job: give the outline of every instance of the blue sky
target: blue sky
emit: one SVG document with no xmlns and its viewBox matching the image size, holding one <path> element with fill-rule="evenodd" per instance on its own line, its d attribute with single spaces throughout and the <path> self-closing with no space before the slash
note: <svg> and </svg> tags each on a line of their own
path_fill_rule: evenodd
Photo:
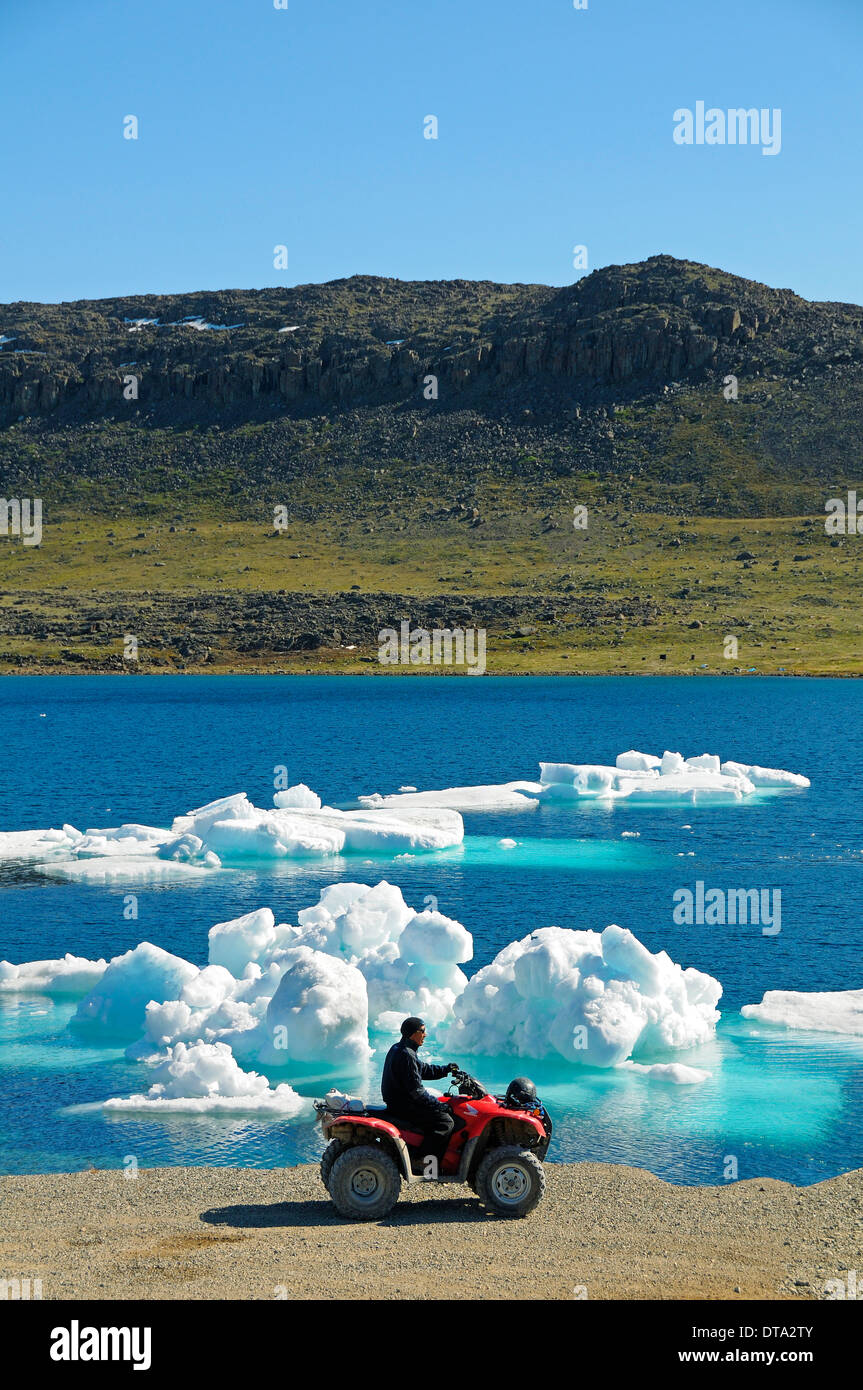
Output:
<svg viewBox="0 0 863 1390">
<path fill-rule="evenodd" d="M 0 165 L 0 300 L 55 301 L 142 293 L 299 284 L 365 273 L 412 279 L 468 278 L 565 284 L 584 273 L 573 268 L 573 246 L 587 245 L 589 269 L 664 252 L 710 264 L 814 298 L 863 302 L 863 205 L 860 72 L 863 6 L 858 0 L 589 0 L 585 11 L 564 0 L 293 0 L 282 11 L 268 0 L 1 0 L 0 59 L 4 118 Z M 674 110 L 704 100 L 708 106 L 782 108 L 782 149 L 772 158 L 753 146 L 677 146 L 672 139 Z M 122 138 L 126 115 L 138 116 L 139 139 Z M 425 116 L 438 117 L 439 139 L 423 139 Z M 288 269 L 273 268 L 274 246 L 288 246 Z"/>
</svg>

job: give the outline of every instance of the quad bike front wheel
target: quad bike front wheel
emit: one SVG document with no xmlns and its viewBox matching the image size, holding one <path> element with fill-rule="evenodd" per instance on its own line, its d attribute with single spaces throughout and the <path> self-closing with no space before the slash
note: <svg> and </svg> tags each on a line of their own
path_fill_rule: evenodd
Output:
<svg viewBox="0 0 863 1390">
<path fill-rule="evenodd" d="M 382 1149 L 372 1145 L 350 1146 L 335 1158 L 329 1174 L 329 1191 L 336 1208 L 345 1217 L 361 1220 L 380 1220 L 395 1207 L 400 1192 L 401 1178 L 395 1163 Z"/>
<path fill-rule="evenodd" d="M 476 1172 L 475 1189 L 483 1207 L 494 1214 L 506 1217 L 524 1217 L 537 1206 L 545 1191 L 545 1175 L 542 1162 L 529 1150 L 513 1145 L 493 1149 L 484 1156 Z"/>
<path fill-rule="evenodd" d="M 333 1139 L 327 1145 L 321 1157 L 320 1164 L 320 1175 L 323 1184 L 328 1191 L 332 1168 L 336 1159 L 348 1146 L 341 1140 Z"/>
</svg>

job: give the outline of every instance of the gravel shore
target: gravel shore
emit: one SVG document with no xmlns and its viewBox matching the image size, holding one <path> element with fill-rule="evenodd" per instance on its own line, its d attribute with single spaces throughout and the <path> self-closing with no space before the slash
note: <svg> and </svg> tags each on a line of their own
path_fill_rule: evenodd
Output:
<svg viewBox="0 0 863 1390">
<path fill-rule="evenodd" d="M 142 1170 L 133 1181 L 119 1171 L 0 1177 L 0 1278 L 41 1278 L 43 1299 L 574 1299 L 825 1298 L 825 1282 L 863 1268 L 863 1169 L 803 1189 L 770 1179 L 755 1179 L 717 1187 L 671 1186 L 643 1170 L 609 1164 L 548 1164 L 546 1199 L 525 1221 L 486 1218 L 467 1187 L 406 1188 L 393 1214 L 381 1224 L 349 1223 L 338 1216 L 321 1185 L 316 1164 L 273 1170 L 182 1168 Z"/>
</svg>

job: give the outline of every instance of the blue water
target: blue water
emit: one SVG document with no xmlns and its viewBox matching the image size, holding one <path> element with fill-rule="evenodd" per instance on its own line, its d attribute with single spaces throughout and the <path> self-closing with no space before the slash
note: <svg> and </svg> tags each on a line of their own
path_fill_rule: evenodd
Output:
<svg viewBox="0 0 863 1390">
<path fill-rule="evenodd" d="M 107 958 L 147 939 L 203 965 L 209 926 L 266 904 L 284 921 L 317 900 L 320 887 L 342 878 L 394 882 L 418 908 L 428 893 L 474 934 L 476 969 L 509 941 L 546 924 L 600 929 L 611 921 L 630 927 L 649 948 L 717 976 L 725 987 L 716 1042 L 679 1058 L 714 1072 L 702 1087 L 673 1087 L 622 1073 L 578 1071 L 548 1062 L 529 1066 L 557 1122 L 552 1158 L 629 1161 L 681 1182 L 720 1182 L 733 1155 L 740 1177 L 762 1174 L 807 1183 L 863 1164 L 863 1042 L 824 1034 L 787 1033 L 742 1021 L 737 1010 L 771 988 L 843 990 L 863 985 L 863 851 L 858 804 L 863 766 L 863 684 L 857 681 L 750 678 L 462 678 L 166 677 L 0 678 L 0 724 L 4 745 L 0 831 L 59 825 L 100 827 L 130 821 L 168 825 L 175 814 L 237 790 L 268 806 L 276 765 L 315 788 L 328 804 L 349 805 L 361 793 L 536 778 L 539 760 L 609 762 L 625 748 L 706 752 L 807 773 L 812 789 L 730 807 L 558 806 L 531 812 L 465 815 L 465 847 L 410 859 L 347 858 L 219 872 L 199 879 L 107 886 L 49 879 L 22 865 L 0 866 L 0 957 L 18 961 L 73 953 Z M 120 1165 L 128 1153 L 142 1164 L 237 1163 L 266 1166 L 313 1157 L 320 1145 L 310 1123 L 241 1118 L 113 1118 L 68 1107 L 142 1089 L 142 1067 L 124 1061 L 122 1050 L 83 1045 L 66 1027 L 71 1008 L 41 997 L 0 999 L 0 1170 L 37 1171 Z M 782 889 L 782 932 L 765 937 L 757 926 L 680 927 L 672 921 L 672 893 L 701 879 L 710 886 Z M 468 1063 L 489 1084 L 500 1085 L 525 1064 L 492 1058 Z M 124 895 L 138 894 L 138 921 L 123 918 Z M 499 849 L 504 835 L 517 839 L 517 850 Z M 297 1088 L 311 1095 L 322 1088 L 310 1080 Z"/>
</svg>

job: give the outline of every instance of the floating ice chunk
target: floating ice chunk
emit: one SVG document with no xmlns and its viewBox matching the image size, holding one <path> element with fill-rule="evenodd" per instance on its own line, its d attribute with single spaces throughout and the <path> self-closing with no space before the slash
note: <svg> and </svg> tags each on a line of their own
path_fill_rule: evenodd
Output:
<svg viewBox="0 0 863 1390">
<path fill-rule="evenodd" d="M 68 855 L 72 841 L 69 836 L 62 830 L 41 829 L 35 830 L 0 833 L 0 860 L 39 860 L 54 854 Z M 79 837 L 77 830 L 74 836 Z"/>
<path fill-rule="evenodd" d="M 377 809 L 403 809 L 429 807 L 442 807 L 457 811 L 532 810 L 537 808 L 542 789 L 540 782 L 514 781 L 504 784 L 461 787 L 421 792 L 412 789 L 386 796 L 375 794 L 357 798 L 361 806 Z"/>
<path fill-rule="evenodd" d="M 345 847 L 346 835 L 338 825 L 313 819 L 312 813 L 294 813 L 284 810 L 256 811 L 254 817 L 226 818 L 216 821 L 208 831 L 207 844 L 224 862 L 244 858 L 262 859 L 330 855 L 337 854 Z"/>
<path fill-rule="evenodd" d="M 339 824 L 344 827 L 346 850 L 379 852 L 383 850 L 390 854 L 447 848 L 461 843 L 465 835 L 462 817 L 453 809 L 416 807 L 397 813 L 371 810 L 329 813 L 340 818 Z"/>
<path fill-rule="evenodd" d="M 300 945 L 293 952 L 293 962 L 283 975 L 267 1009 L 265 1023 L 269 1042 L 262 1051 L 262 1060 L 284 1065 L 293 1062 L 313 1063 L 354 1071 L 369 1059 L 371 1052 L 368 1042 L 368 997 L 365 979 L 357 968 L 344 961 Z"/>
<path fill-rule="evenodd" d="M 398 1034 L 401 1022 L 408 1016 L 421 1016 L 432 1032 L 448 1023 L 452 1016 L 455 1002 L 467 986 L 467 976 L 455 965 L 433 965 L 422 962 L 411 963 L 399 958 L 391 962 L 366 963 L 364 967 L 369 997 L 369 1029 L 371 1033 Z"/>
<path fill-rule="evenodd" d="M 583 797 L 600 797 L 613 795 L 618 791 L 620 775 L 618 769 L 602 765 L 553 764 L 540 762 L 542 788 L 544 793 L 567 794 Z"/>
<path fill-rule="evenodd" d="M 104 829 L 89 829 L 73 845 L 73 852 L 80 857 L 91 857 L 112 855 L 125 856 L 138 853 L 155 853 L 157 849 L 174 838 L 170 832 L 156 827 L 134 824 L 127 824 L 119 827 Z M 73 828 L 64 826 L 64 833 L 68 834 Z"/>
<path fill-rule="evenodd" d="M 429 910 L 413 915 L 398 939 L 399 955 L 404 959 L 425 964 L 447 965 L 468 962 L 473 957 L 473 943 L 471 934 L 458 922 L 438 912 Z"/>
<path fill-rule="evenodd" d="M 601 933 L 545 927 L 503 949 L 493 961 L 473 976 L 454 1007 L 455 1020 L 448 1034 L 447 1049 L 492 1055 L 511 1054 L 541 1058 L 556 1052 L 571 1062 L 604 1067 L 616 1066 L 634 1054 L 686 1049 L 709 1039 L 719 1018 L 715 1007 L 722 992 L 719 982 L 696 970 L 684 970 L 663 952 L 654 955 L 629 931 L 611 925 Z"/>
<path fill-rule="evenodd" d="M 221 966 L 235 978 L 241 978 L 249 962 L 256 962 L 271 952 L 275 946 L 277 938 L 274 914 L 270 908 L 261 908 L 235 919 L 214 925 L 208 933 L 208 959 L 211 966 Z"/>
<path fill-rule="evenodd" d="M 854 990 L 817 992 L 766 991 L 760 1004 L 745 1005 L 740 1009 L 743 1017 L 787 1028 L 863 1036 L 863 988 Z"/>
<path fill-rule="evenodd" d="M 177 862 L 187 862 L 197 859 L 202 855 L 203 843 L 197 836 L 190 834 L 173 837 L 159 846 L 158 852 L 160 857 Z"/>
<path fill-rule="evenodd" d="M 681 754 L 676 752 L 671 752 L 666 750 L 663 754 L 660 765 L 660 771 L 662 776 L 667 776 L 682 773 L 685 768 L 685 762 Z"/>
<path fill-rule="evenodd" d="M 685 760 L 687 767 L 699 770 L 716 773 L 720 773 L 720 758 L 715 755 L 703 754 L 696 756 L 690 757 Z"/>
<path fill-rule="evenodd" d="M 355 883 L 336 884 L 322 890 L 318 906 L 298 912 L 301 934 L 297 937 L 298 943 L 342 957 L 355 964 L 387 943 L 394 944 L 415 912 L 405 903 L 399 888 L 382 881 L 374 887 Z"/>
<path fill-rule="evenodd" d="M 79 1002 L 73 1023 L 109 1035 L 137 1037 L 144 1027 L 146 1005 L 151 999 L 160 1002 L 179 998 L 184 986 L 198 975 L 198 967 L 148 942 L 143 942 L 132 950 L 112 959 L 94 988 Z"/>
<path fill-rule="evenodd" d="M 721 765 L 722 773 L 729 776 L 736 776 L 747 780 L 756 787 L 795 787 L 806 788 L 811 785 L 809 778 L 792 772 L 735 762 L 726 762 Z"/>
<path fill-rule="evenodd" d="M 187 863 L 142 855 L 132 856 L 110 855 L 102 858 L 64 859 L 51 858 L 34 866 L 36 872 L 50 877 L 103 883 L 120 882 L 128 880 L 173 879 L 206 875 L 212 867 L 220 867 L 216 856 L 205 856 L 200 863 Z"/>
<path fill-rule="evenodd" d="M 239 793 L 227 797 L 218 799 L 186 814 L 175 818 L 172 824 L 172 831 L 176 835 L 194 834 L 203 841 L 207 840 L 210 829 L 216 822 L 228 819 L 255 819 L 261 814 L 249 801 L 245 793 Z"/>
<path fill-rule="evenodd" d="M 632 771 L 648 772 L 660 769 L 661 759 L 654 755 L 642 753 L 635 750 L 630 750 L 616 756 L 616 768 Z"/>
<path fill-rule="evenodd" d="M 288 808 L 312 810 L 320 810 L 322 805 L 321 798 L 306 785 L 301 783 L 284 790 L 276 792 L 273 797 L 274 806 L 281 809 Z"/>
<path fill-rule="evenodd" d="M 498 843 L 499 847 L 509 849 L 517 847 L 517 840 L 507 837 L 506 837 L 499 840 Z"/>
<path fill-rule="evenodd" d="M 172 1049 L 169 1058 L 152 1070 L 152 1083 L 147 1093 L 124 1098 L 113 1098 L 103 1102 L 103 1109 L 110 1112 L 131 1112 L 136 1111 L 212 1113 L 217 1112 L 275 1113 L 284 1118 L 295 1116 L 310 1105 L 285 1083 L 271 1088 L 266 1078 L 256 1073 L 242 1070 L 227 1045 L 220 1042 L 187 1044 L 179 1041 Z"/>
<path fill-rule="evenodd" d="M 67 953 L 62 959 L 34 961 L 16 965 L 4 960 L 0 962 L 0 992 L 36 992 L 51 995 L 83 995 L 91 991 L 101 978 L 108 965 L 104 959 L 93 961 Z"/>
<path fill-rule="evenodd" d="M 643 781 L 623 788 L 631 801 L 706 803 L 710 802 L 725 803 L 742 801 L 744 795 L 755 791 L 753 784 L 744 778 L 728 777 L 715 773 L 686 768 L 682 773 L 664 774 L 653 782 Z"/>
<path fill-rule="evenodd" d="M 179 1041 L 224 1041 L 246 1056 L 255 1056 L 262 1039 L 260 1026 L 270 996 L 265 992 L 250 1001 L 233 997 L 238 992 L 237 983 L 227 972 L 223 972 L 230 982 L 220 1000 L 216 998 L 222 983 L 209 972 L 221 971 L 222 967 L 207 967 L 198 978 L 185 987 L 179 999 L 157 1003 L 151 1000 L 146 1009 L 144 1036 L 126 1049 L 126 1057 L 139 1060 L 159 1056 Z M 210 995 L 212 1002 L 195 1004 L 203 995 Z M 266 991 L 266 981 L 261 987 Z"/>
<path fill-rule="evenodd" d="M 360 884 L 338 884 L 322 891 L 318 906 L 299 912 L 300 932 L 296 943 L 338 956 L 357 966 L 365 978 L 368 987 L 370 1028 L 374 1031 L 392 1031 L 392 1020 L 397 1015 L 397 1023 L 411 1013 L 421 1014 L 432 1028 L 450 1018 L 455 998 L 463 991 L 468 981 L 456 962 L 471 959 L 473 947 L 470 933 L 459 923 L 437 912 L 416 913 L 405 903 L 399 889 L 383 881 L 373 888 Z"/>
<path fill-rule="evenodd" d="M 684 1085 L 703 1083 L 711 1077 L 712 1072 L 678 1063 L 664 1063 L 642 1064 L 631 1061 L 627 1061 L 619 1065 L 624 1068 L 635 1071 L 646 1076 L 650 1079 Z"/>
<path fill-rule="evenodd" d="M 414 808 L 407 815 L 374 808 L 346 812 L 327 807 L 278 807 L 269 811 L 256 808 L 240 793 L 174 819 L 173 830 L 177 835 L 194 834 L 226 864 L 234 860 L 334 855 L 343 852 L 377 852 L 394 853 L 445 848 L 462 842 L 464 831 L 460 815 L 450 809 Z M 315 796 L 306 787 L 302 794 L 303 801 Z M 295 788 L 276 796 L 300 792 Z"/>
</svg>

